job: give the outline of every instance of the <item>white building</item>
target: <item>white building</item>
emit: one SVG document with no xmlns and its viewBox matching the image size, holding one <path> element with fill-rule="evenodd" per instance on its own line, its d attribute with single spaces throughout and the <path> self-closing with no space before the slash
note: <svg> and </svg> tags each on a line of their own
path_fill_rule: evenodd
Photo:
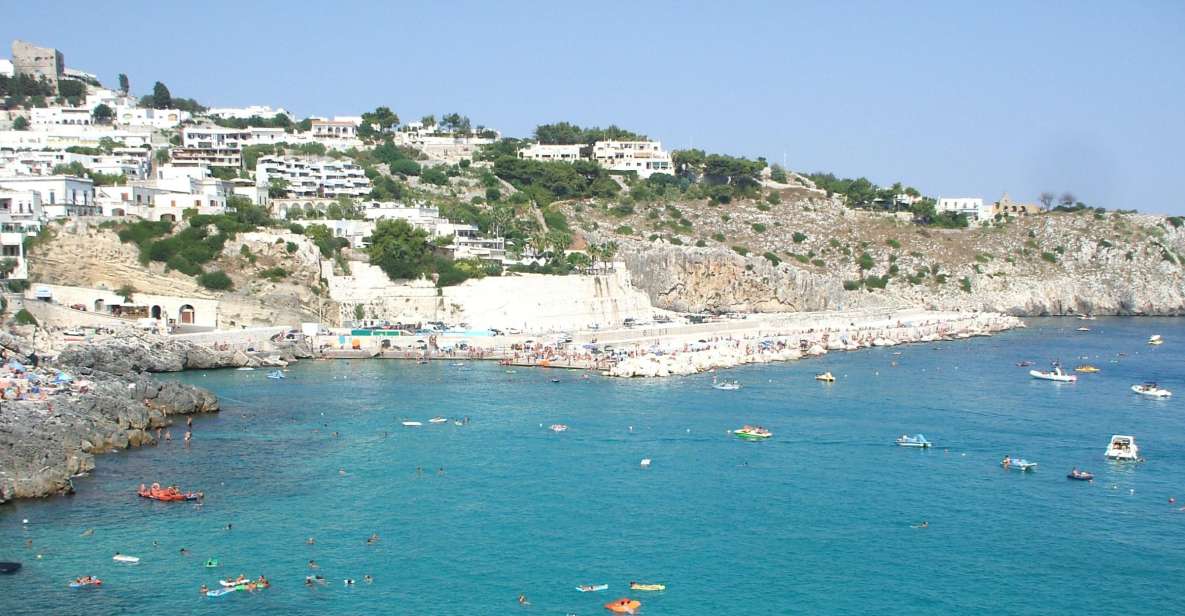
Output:
<svg viewBox="0 0 1185 616">
<path fill-rule="evenodd" d="M 661 143 L 656 141 L 599 141 L 594 143 L 592 155 L 594 160 L 607 169 L 613 171 L 633 171 L 641 178 L 646 178 L 655 173 L 673 174 L 674 170 L 670 154 L 662 149 Z"/>
<path fill-rule="evenodd" d="M 190 120 L 192 116 L 189 112 L 177 109 L 159 109 L 143 108 L 133 105 L 114 107 L 115 115 L 115 123 L 122 126 L 149 127 L 160 130 L 173 129 L 182 123 Z"/>
<path fill-rule="evenodd" d="M 14 69 L 13 65 L 11 61 L 6 59 L 0 59 L 0 76 L 4 76 L 10 78 L 14 76 Z"/>
<path fill-rule="evenodd" d="M 157 295 L 139 292 L 132 294 L 130 301 L 110 290 L 47 284 L 38 284 L 26 291 L 26 300 L 46 301 L 95 313 L 129 319 L 150 318 L 166 321 L 173 325 L 189 325 L 208 328 L 216 328 L 218 324 L 218 312 L 219 304 L 217 300 L 175 296 Z"/>
<path fill-rule="evenodd" d="M 985 204 L 983 198 L 948 198 L 940 197 L 937 202 L 936 210 L 938 213 L 949 212 L 966 215 L 969 222 L 984 223 L 989 222 L 993 216 L 993 205 Z"/>
<path fill-rule="evenodd" d="M 313 119 L 311 122 L 311 131 L 315 139 L 357 139 L 357 130 L 361 123 L 361 119 L 346 118 L 338 116 L 334 120 L 322 119 Z"/>
<path fill-rule="evenodd" d="M 52 175 L 54 168 L 60 165 L 69 165 L 76 162 L 91 171 L 112 175 L 122 175 L 130 179 L 144 179 L 147 175 L 150 164 L 150 150 L 142 148 L 115 148 L 111 154 L 97 155 L 78 154 L 60 150 L 36 150 L 0 151 L 0 175 L 23 176 L 43 176 Z"/>
<path fill-rule="evenodd" d="M 98 204 L 106 216 L 134 216 L 149 220 L 161 220 L 172 221 L 181 220 L 187 210 L 193 210 L 200 214 L 218 215 L 227 212 L 229 199 L 234 193 L 234 185 L 230 182 L 219 180 L 209 176 L 208 166 L 203 164 L 172 164 L 158 167 L 154 176 L 147 180 L 130 182 L 125 185 L 98 188 Z"/>
<path fill-rule="evenodd" d="M 299 198 L 313 197 L 332 198 L 343 196 L 358 198 L 367 195 L 371 189 L 371 184 L 363 169 L 351 160 L 304 156 L 265 156 L 258 159 L 256 169 L 256 185 L 265 191 L 272 180 L 276 179 L 286 181 L 288 197 Z"/>
<path fill-rule="evenodd" d="M 37 130 L 23 131 L 0 131 L 0 149 L 63 149 L 72 146 L 97 147 L 103 139 L 109 139 L 127 147 L 139 147 L 152 144 L 153 130 L 148 128 L 119 128 L 107 126 L 78 124 L 74 125 L 59 125 L 48 124 L 40 126 Z"/>
<path fill-rule="evenodd" d="M 36 107 L 30 110 L 30 124 L 34 131 L 43 127 L 56 125 L 87 126 L 94 124 L 91 109 L 84 107 L 50 107 L 40 108 Z"/>
<path fill-rule="evenodd" d="M 584 146 L 577 144 L 570 145 L 548 144 L 533 144 L 517 151 L 519 158 L 528 160 L 574 162 L 581 159 L 581 150 Z"/>
<path fill-rule="evenodd" d="M 186 126 L 181 130 L 182 146 L 172 150 L 173 159 L 179 161 L 198 161 L 205 162 L 212 166 L 240 168 L 242 163 L 241 156 L 241 148 L 251 140 L 251 132 L 245 129 L 230 128 L 207 124 L 196 126 Z"/>
<path fill-rule="evenodd" d="M 27 279 L 27 264 L 23 250 L 24 238 L 36 234 L 41 227 L 44 215 L 41 205 L 39 193 L 31 190 L 19 191 L 0 189 L 0 260 L 7 270 L 10 264 L 13 268 L 7 272 L 0 270 L 0 279 Z"/>
<path fill-rule="evenodd" d="M 46 217 L 50 219 L 62 218 L 70 216 L 82 216 L 95 215 L 99 212 L 95 202 L 95 188 L 91 179 L 69 176 L 0 176 L 0 188 L 20 192 L 32 191 L 38 193 Z"/>
<path fill-rule="evenodd" d="M 269 106 L 248 106 L 246 107 L 232 107 L 210 108 L 205 113 L 207 116 L 225 119 L 236 119 L 247 120 L 253 117 L 268 119 L 281 115 L 287 116 L 293 120 L 292 114 L 282 108 L 278 108 L 274 109 Z"/>
</svg>

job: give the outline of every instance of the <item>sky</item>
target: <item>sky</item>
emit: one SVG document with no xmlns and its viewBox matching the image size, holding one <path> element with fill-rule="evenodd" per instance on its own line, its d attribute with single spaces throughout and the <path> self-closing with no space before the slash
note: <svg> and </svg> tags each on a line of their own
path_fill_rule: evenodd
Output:
<svg viewBox="0 0 1185 616">
<path fill-rule="evenodd" d="M 800 172 L 825 171 L 886 185 L 899 180 L 931 196 L 998 198 L 1003 192 L 1032 203 L 1041 191 L 1070 192 L 1088 205 L 1185 215 L 1185 195 L 1176 187 L 1185 170 L 1185 1 L 1075 2 L 747 2 L 662 2 L 321 2 L 83 3 L 2 1 L 0 42 L 18 38 L 62 50 L 68 67 L 90 71 L 114 87 L 118 73 L 128 73 L 135 94 L 149 93 L 155 80 L 165 82 L 174 96 L 191 97 L 208 106 L 279 105 L 299 115 L 355 115 L 387 104 L 405 121 L 456 111 L 509 136 L 529 136 L 537 124 L 561 121 L 590 125 L 616 124 L 662 141 L 667 149 L 700 148 L 712 152 L 766 158 Z"/>
</svg>

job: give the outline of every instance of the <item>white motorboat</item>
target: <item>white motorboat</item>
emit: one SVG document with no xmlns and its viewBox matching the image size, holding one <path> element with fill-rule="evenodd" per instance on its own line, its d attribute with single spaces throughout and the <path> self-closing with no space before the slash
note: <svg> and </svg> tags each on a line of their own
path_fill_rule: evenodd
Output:
<svg viewBox="0 0 1185 616">
<path fill-rule="evenodd" d="M 1171 396 L 1172 392 L 1159 386 L 1153 382 L 1147 382 L 1145 383 L 1131 386 L 1131 390 L 1135 393 L 1146 396 L 1160 398 L 1166 398 Z"/>
<path fill-rule="evenodd" d="M 559 433 L 564 432 L 568 430 L 568 426 L 564 424 L 552 424 L 548 429 L 554 432 Z"/>
<path fill-rule="evenodd" d="M 1087 332 L 1091 331 L 1089 327 L 1080 327 L 1075 331 L 1082 332 Z"/>
<path fill-rule="evenodd" d="M 429 420 L 429 423 L 436 424 L 446 423 L 448 421 L 447 418 L 440 416 L 436 416 Z"/>
<path fill-rule="evenodd" d="M 1073 374 L 1069 374 L 1064 371 L 1059 364 L 1055 362 L 1051 367 L 1052 369 L 1047 371 L 1035 370 L 1030 370 L 1030 374 L 1033 378 L 1061 382 L 1076 382 L 1077 376 Z"/>
<path fill-rule="evenodd" d="M 423 423 L 418 421 L 402 421 L 401 424 L 406 427 L 419 427 L 423 425 Z"/>
<path fill-rule="evenodd" d="M 1006 470 L 1014 469 L 1024 472 L 1034 469 L 1037 465 L 1037 463 L 1028 461 L 1022 458 L 1011 458 L 1010 456 L 1006 456 L 1001 463 L 1002 467 Z"/>
<path fill-rule="evenodd" d="M 1107 459 L 1123 461 L 1139 461 L 1139 449 L 1136 443 L 1133 436 L 1121 435 L 1113 435 L 1105 453 Z"/>
<path fill-rule="evenodd" d="M 923 435 L 919 434 L 912 436 L 904 435 L 904 434 L 896 439 L 896 444 L 903 447 L 928 448 L 932 446 L 932 443 L 926 439 Z"/>
<path fill-rule="evenodd" d="M 135 556 L 125 555 L 117 553 L 113 558 L 113 561 L 131 564 L 137 564 L 140 562 L 140 558 Z"/>
<path fill-rule="evenodd" d="M 1086 321 L 1091 321 L 1096 320 L 1096 317 L 1095 317 L 1088 314 L 1086 315 L 1082 315 L 1078 317 L 1079 320 Z"/>
<path fill-rule="evenodd" d="M 741 387 L 740 383 L 736 381 L 723 381 L 719 382 L 714 382 L 712 386 L 715 389 L 719 390 L 730 391 L 739 390 Z"/>
<path fill-rule="evenodd" d="M 1159 345 L 1164 343 L 1163 339 L 1161 335 L 1157 334 L 1150 336 L 1147 343 L 1150 345 Z"/>
</svg>

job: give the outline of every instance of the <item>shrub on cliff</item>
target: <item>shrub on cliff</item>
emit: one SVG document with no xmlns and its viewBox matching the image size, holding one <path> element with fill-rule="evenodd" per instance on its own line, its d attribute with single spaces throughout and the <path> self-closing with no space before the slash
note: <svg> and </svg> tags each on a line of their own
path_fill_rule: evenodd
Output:
<svg viewBox="0 0 1185 616">
<path fill-rule="evenodd" d="M 1058 258 L 1054 253 L 1046 251 L 1041 253 L 1041 258 L 1046 261 L 1052 263 L 1058 263 Z"/>
<path fill-rule="evenodd" d="M 232 288 L 233 283 L 229 276 L 224 272 L 220 270 L 207 272 L 200 275 L 197 280 L 200 285 L 208 289 L 215 290 L 228 290 Z"/>
<path fill-rule="evenodd" d="M 20 325 L 37 325 L 38 323 L 35 317 L 29 312 L 23 308 L 14 315 L 15 322 Z"/>
<path fill-rule="evenodd" d="M 844 290 L 849 291 L 859 290 L 862 286 L 864 281 L 860 280 L 845 280 L 843 283 Z"/>
<path fill-rule="evenodd" d="M 773 266 L 777 267 L 781 262 L 780 258 L 776 254 L 772 252 L 766 251 L 763 255 Z"/>
</svg>

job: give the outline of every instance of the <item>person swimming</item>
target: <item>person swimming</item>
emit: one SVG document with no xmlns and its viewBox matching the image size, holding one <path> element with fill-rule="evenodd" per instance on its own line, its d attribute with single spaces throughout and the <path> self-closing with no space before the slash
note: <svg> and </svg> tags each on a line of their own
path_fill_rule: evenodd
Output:
<svg viewBox="0 0 1185 616">
<path fill-rule="evenodd" d="M 379 541 L 379 537 L 378 533 L 374 533 L 365 541 L 369 544 L 377 543 Z"/>
<path fill-rule="evenodd" d="M 365 583 L 369 584 L 373 582 L 373 577 L 368 574 L 363 576 L 365 577 L 363 578 Z"/>
<path fill-rule="evenodd" d="M 311 536 L 306 539 L 306 544 L 309 545 L 315 545 L 315 538 Z"/>
<path fill-rule="evenodd" d="M 520 594 L 517 600 L 521 606 L 526 606 L 530 605 L 530 603 L 522 592 Z"/>
<path fill-rule="evenodd" d="M 320 567 L 319 566 L 315 561 L 315 560 L 310 559 L 308 562 L 308 568 L 312 569 L 316 569 Z"/>
</svg>

